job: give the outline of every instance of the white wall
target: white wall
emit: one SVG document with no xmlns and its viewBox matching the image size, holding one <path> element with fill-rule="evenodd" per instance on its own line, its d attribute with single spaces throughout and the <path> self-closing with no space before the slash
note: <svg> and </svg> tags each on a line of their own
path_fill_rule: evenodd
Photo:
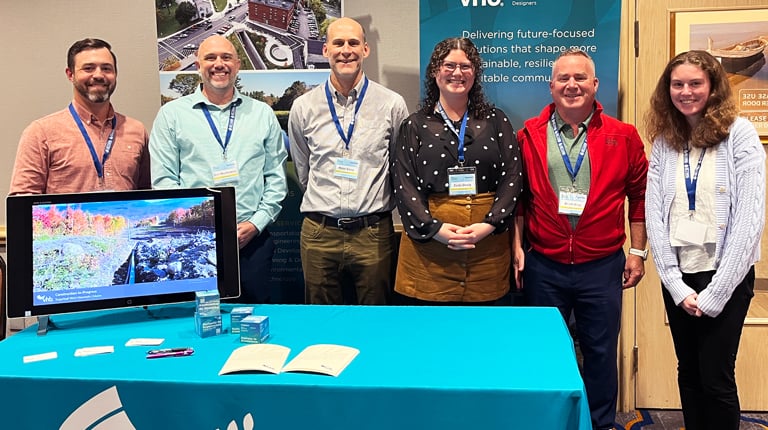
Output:
<svg viewBox="0 0 768 430">
<path fill-rule="evenodd" d="M 72 87 L 65 75 L 67 49 L 74 41 L 87 37 L 101 38 L 111 43 L 118 60 L 118 86 L 112 101 L 118 111 L 138 119 L 150 130 L 159 105 L 159 80 L 158 76 L 154 0 L 104 1 L 66 0 L 62 2 L 40 1 L 3 1 L 0 7 L 0 40 L 4 40 L 0 72 L 5 98 L 0 105 L 0 195 L 7 195 L 18 140 L 22 131 L 32 120 L 66 107 L 72 96 Z M 365 70 L 370 77 L 402 94 L 411 110 L 416 108 L 420 87 L 418 48 L 418 2 L 411 0 L 345 0 L 344 14 L 359 20 L 366 30 L 372 53 L 365 63 Z M 0 227 L 5 225 L 5 199 L 0 202 Z"/>
</svg>

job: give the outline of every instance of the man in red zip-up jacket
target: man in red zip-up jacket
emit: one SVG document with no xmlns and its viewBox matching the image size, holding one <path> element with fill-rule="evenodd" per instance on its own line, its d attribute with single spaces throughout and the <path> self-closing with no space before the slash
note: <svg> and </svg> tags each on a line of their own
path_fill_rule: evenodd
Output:
<svg viewBox="0 0 768 430">
<path fill-rule="evenodd" d="M 618 389 L 616 359 L 623 289 L 635 286 L 644 274 L 646 235 L 644 216 L 646 177 L 648 165 L 642 142 L 635 127 L 621 122 L 603 113 L 601 105 L 595 99 L 598 83 L 592 59 L 584 51 L 570 50 L 561 54 L 554 64 L 550 86 L 553 102 L 536 117 L 527 120 L 518 134 L 527 182 L 527 194 L 519 206 L 514 246 L 516 282 L 523 288 L 528 305 L 558 307 L 566 323 L 573 312 L 576 334 L 583 357 L 582 373 L 590 406 L 593 428 L 598 429 L 613 429 Z M 629 200 L 627 216 L 630 226 L 630 253 L 626 257 L 622 248 L 625 241 L 625 203 Z"/>
</svg>

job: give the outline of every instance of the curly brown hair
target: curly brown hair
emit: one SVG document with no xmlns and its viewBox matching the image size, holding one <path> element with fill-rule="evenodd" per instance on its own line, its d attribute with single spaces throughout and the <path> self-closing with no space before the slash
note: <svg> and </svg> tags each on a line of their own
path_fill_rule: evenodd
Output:
<svg viewBox="0 0 768 430">
<path fill-rule="evenodd" d="M 484 118 L 492 113 L 494 105 L 487 101 L 484 95 L 481 82 L 483 73 L 482 60 L 477 49 L 471 40 L 467 38 L 447 38 L 437 44 L 433 50 L 429 63 L 426 69 L 424 81 L 425 95 L 420 105 L 420 110 L 427 114 L 432 114 L 441 94 L 434 76 L 441 66 L 444 60 L 452 50 L 460 50 L 464 52 L 473 66 L 475 77 L 474 83 L 468 94 L 470 116 L 476 119 Z"/>
<path fill-rule="evenodd" d="M 726 73 L 719 61 L 706 51 L 692 50 L 677 55 L 668 63 L 658 82 L 650 100 L 650 109 L 644 117 L 646 132 L 651 142 L 661 136 L 670 146 L 680 151 L 684 149 L 688 142 L 695 147 L 705 148 L 715 146 L 728 136 L 729 130 L 737 115 L 737 109 Z M 701 119 L 692 127 L 682 113 L 674 105 L 670 96 L 671 74 L 674 69 L 682 64 L 689 64 L 698 67 L 708 76 L 710 83 L 710 93 Z"/>
</svg>

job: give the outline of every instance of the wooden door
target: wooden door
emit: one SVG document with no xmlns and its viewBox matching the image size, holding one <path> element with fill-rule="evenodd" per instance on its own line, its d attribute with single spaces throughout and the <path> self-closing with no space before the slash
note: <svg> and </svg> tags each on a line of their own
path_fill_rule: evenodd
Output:
<svg viewBox="0 0 768 430">
<path fill-rule="evenodd" d="M 621 387 L 620 409 L 643 408 L 680 408 L 676 379 L 676 360 L 663 306 L 660 282 L 654 265 L 649 258 L 644 279 L 635 290 L 626 292 L 620 355 Z M 628 98 L 622 101 L 623 119 L 636 124 L 646 143 L 646 150 L 650 152 L 650 144 L 645 137 L 641 119 L 648 107 L 648 101 L 659 77 L 671 55 L 670 13 L 688 9 L 715 9 L 725 7 L 766 7 L 765 0 L 638 0 L 625 2 L 624 35 L 630 39 L 622 51 L 621 87 Z M 746 411 L 768 411 L 768 367 L 765 360 L 768 354 L 768 266 L 763 260 L 757 267 L 758 278 L 756 294 L 743 332 L 736 370 L 742 409 Z M 634 60 L 634 43 L 631 28 L 633 18 L 638 21 L 639 46 L 638 55 Z M 764 231 L 762 257 L 768 261 L 768 235 Z"/>
</svg>

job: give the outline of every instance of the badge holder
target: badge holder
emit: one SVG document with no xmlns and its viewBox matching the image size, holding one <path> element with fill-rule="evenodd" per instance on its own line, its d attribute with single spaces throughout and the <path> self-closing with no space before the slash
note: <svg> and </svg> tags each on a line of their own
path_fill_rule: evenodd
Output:
<svg viewBox="0 0 768 430">
<path fill-rule="evenodd" d="M 447 169 L 449 184 L 449 196 L 472 195 L 477 194 L 476 175 L 476 167 L 455 166 Z"/>
</svg>

